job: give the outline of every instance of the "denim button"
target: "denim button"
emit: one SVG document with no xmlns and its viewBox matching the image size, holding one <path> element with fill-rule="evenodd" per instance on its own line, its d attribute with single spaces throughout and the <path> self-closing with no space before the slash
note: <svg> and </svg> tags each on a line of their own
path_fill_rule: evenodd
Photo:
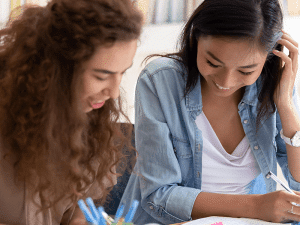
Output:
<svg viewBox="0 0 300 225">
<path fill-rule="evenodd" d="M 245 120 L 243 121 L 245 125 L 246 124 L 248 123 L 248 120 Z"/>
<path fill-rule="evenodd" d="M 254 146 L 254 149 L 257 150 L 260 148 L 258 146 Z"/>
<path fill-rule="evenodd" d="M 240 104 L 243 106 L 246 104 L 244 102 Z"/>
<path fill-rule="evenodd" d="M 150 210 L 153 210 L 155 208 L 153 206 L 149 206 Z"/>
</svg>

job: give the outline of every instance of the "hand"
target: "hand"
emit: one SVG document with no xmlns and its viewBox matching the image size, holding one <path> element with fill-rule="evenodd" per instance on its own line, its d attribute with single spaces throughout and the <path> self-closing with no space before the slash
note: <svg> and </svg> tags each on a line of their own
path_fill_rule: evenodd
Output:
<svg viewBox="0 0 300 225">
<path fill-rule="evenodd" d="M 273 51 L 274 54 L 279 57 L 283 60 L 284 65 L 282 69 L 282 77 L 280 83 L 276 89 L 273 98 L 274 96 L 274 101 L 277 107 L 281 104 L 287 104 L 292 103 L 292 94 L 298 68 L 298 43 L 294 40 L 288 34 L 283 31 L 283 35 L 281 39 L 276 43 L 278 43 L 286 47 L 289 51 L 289 55 L 287 56 L 284 52 L 280 51 Z"/>
<path fill-rule="evenodd" d="M 266 221 L 278 223 L 289 220 L 300 221 L 300 206 L 294 206 L 292 204 L 291 202 L 300 203 L 300 192 L 294 191 L 296 195 L 291 194 L 285 191 L 277 191 L 262 195 L 258 195 L 257 200 L 256 214 L 257 218 Z M 293 207 L 293 213 L 289 212 L 292 210 L 292 205 Z"/>
</svg>

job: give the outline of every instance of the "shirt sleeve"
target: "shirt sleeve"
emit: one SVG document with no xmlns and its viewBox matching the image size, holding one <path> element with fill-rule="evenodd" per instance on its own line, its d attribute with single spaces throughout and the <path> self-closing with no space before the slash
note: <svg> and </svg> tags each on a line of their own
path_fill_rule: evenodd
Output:
<svg viewBox="0 0 300 225">
<path fill-rule="evenodd" d="M 139 178 L 141 195 L 141 205 L 144 210 L 155 219 L 164 224 L 168 224 L 191 220 L 191 214 L 195 200 L 201 190 L 189 187 L 179 186 L 182 181 L 182 176 L 179 163 L 174 152 L 174 148 L 172 144 L 171 133 L 166 118 L 166 113 L 173 113 L 163 104 L 169 101 L 175 101 L 172 97 L 172 92 L 165 84 L 169 81 L 162 79 L 174 71 L 170 70 L 159 70 L 159 80 L 156 80 L 155 75 L 149 75 L 145 69 L 139 78 L 136 90 L 136 97 L 135 106 L 136 110 L 135 123 L 136 147 L 139 154 L 136 168 L 139 174 Z M 160 84 L 158 90 L 157 83 L 164 83 L 164 88 Z"/>
<path fill-rule="evenodd" d="M 300 183 L 295 180 L 292 175 L 288 167 L 288 163 L 286 145 L 283 139 L 281 138 L 280 133 L 282 126 L 280 118 L 278 111 L 277 110 L 276 120 L 276 124 L 278 132 L 277 137 L 276 135 L 277 151 L 277 159 L 280 166 L 282 170 L 284 176 L 288 183 L 290 188 L 297 191 L 300 191 Z M 293 93 L 293 100 L 298 116 L 300 115 L 299 106 L 299 99 L 298 94 L 296 90 L 296 88 L 294 88 Z"/>
</svg>

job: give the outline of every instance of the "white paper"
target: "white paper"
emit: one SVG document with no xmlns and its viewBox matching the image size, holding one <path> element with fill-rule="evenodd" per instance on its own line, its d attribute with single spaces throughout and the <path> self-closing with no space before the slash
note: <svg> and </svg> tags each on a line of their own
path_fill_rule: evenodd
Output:
<svg viewBox="0 0 300 225">
<path fill-rule="evenodd" d="M 199 220 L 194 220 L 184 224 L 185 225 L 277 225 L 283 225 L 283 223 L 274 223 L 262 221 L 262 220 L 245 218 L 241 218 L 221 217 L 205 217 L 207 218 L 197 219 Z M 290 223 L 285 223 L 286 225 L 290 225 Z"/>
</svg>

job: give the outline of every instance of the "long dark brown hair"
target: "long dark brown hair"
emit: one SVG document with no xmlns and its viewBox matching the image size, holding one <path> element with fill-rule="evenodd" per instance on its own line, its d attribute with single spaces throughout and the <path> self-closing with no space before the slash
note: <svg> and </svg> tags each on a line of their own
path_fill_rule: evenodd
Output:
<svg viewBox="0 0 300 225">
<path fill-rule="evenodd" d="M 72 86 L 78 79 L 81 64 L 92 57 L 97 47 L 102 45 L 113 44 L 119 41 L 131 41 L 139 38 L 143 21 L 142 14 L 133 4 L 130 0 L 52 0 L 45 7 L 35 6 L 25 6 L 20 16 L 8 22 L 7 26 L 0 31 L 0 130 L 2 143 L 9 152 L 6 156 L 12 155 L 16 157 L 15 170 L 16 182 L 25 182 L 33 191 L 33 195 L 39 194 L 42 202 L 41 211 L 56 205 L 61 198 L 67 198 L 76 203 L 79 197 L 85 197 L 85 191 L 94 181 L 98 182 L 102 190 L 104 199 L 108 192 L 102 183 L 104 177 L 124 158 L 120 149 L 125 145 L 131 146 L 131 131 L 121 132 L 118 122 L 121 114 L 130 122 L 122 110 L 122 102 L 120 97 L 116 100 L 108 100 L 102 108 L 88 113 L 80 112 L 75 106 Z"/>
<path fill-rule="evenodd" d="M 152 55 L 146 58 L 146 60 L 153 56 L 161 56 L 173 58 L 182 62 L 188 73 L 185 90 L 185 96 L 194 88 L 200 76 L 197 66 L 197 52 L 198 38 L 208 36 L 225 37 L 248 40 L 263 51 L 268 52 L 268 56 L 261 74 L 261 89 L 258 97 L 260 104 L 256 121 L 257 128 L 262 119 L 275 112 L 275 106 L 273 98 L 274 92 L 280 81 L 282 70 L 282 60 L 271 52 L 274 48 L 282 52 L 283 45 L 276 44 L 279 33 L 283 26 L 283 14 L 278 0 L 205 0 L 194 12 L 184 27 L 179 44 L 179 52 L 165 55 Z"/>
</svg>

